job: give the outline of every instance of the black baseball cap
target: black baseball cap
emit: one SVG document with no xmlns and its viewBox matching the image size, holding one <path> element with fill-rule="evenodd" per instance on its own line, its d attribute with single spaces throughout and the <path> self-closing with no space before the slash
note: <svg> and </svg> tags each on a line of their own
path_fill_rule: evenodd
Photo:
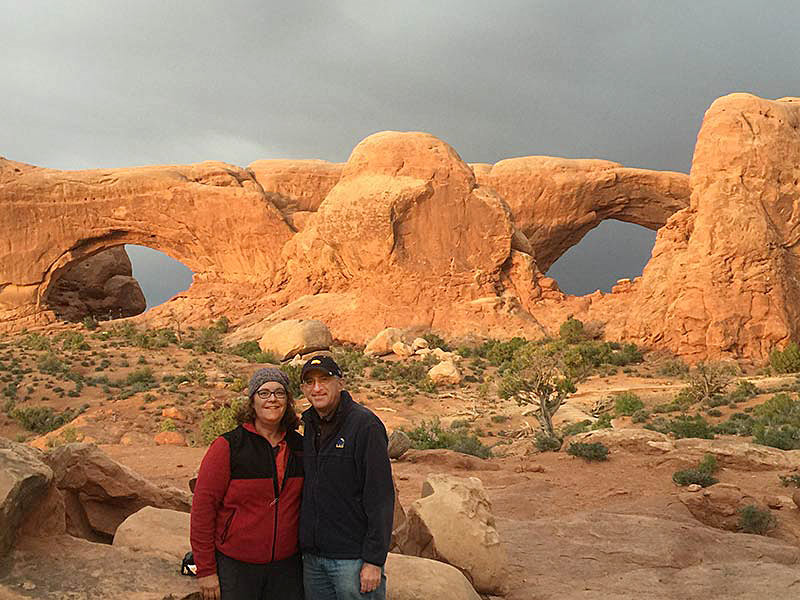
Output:
<svg viewBox="0 0 800 600">
<path fill-rule="evenodd" d="M 328 374 L 328 375 L 342 378 L 342 372 L 339 366 L 330 356 L 324 355 L 319 355 L 311 358 L 303 365 L 301 373 L 301 379 L 302 381 L 307 373 L 314 370 L 318 370 Z"/>
</svg>

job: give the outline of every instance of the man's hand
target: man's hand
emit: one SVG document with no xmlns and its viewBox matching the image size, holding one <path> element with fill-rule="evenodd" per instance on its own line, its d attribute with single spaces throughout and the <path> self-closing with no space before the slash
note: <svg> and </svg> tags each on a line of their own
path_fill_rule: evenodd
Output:
<svg viewBox="0 0 800 600">
<path fill-rule="evenodd" d="M 220 589 L 218 577 L 216 574 L 196 578 L 200 587 L 202 598 L 202 600 L 220 600 Z M 363 586 L 363 574 L 362 576 L 362 588 Z"/>
<path fill-rule="evenodd" d="M 378 588 L 381 582 L 381 567 L 368 563 L 364 562 L 360 574 L 360 580 L 361 586 L 359 591 L 363 594 L 368 593 Z"/>
</svg>

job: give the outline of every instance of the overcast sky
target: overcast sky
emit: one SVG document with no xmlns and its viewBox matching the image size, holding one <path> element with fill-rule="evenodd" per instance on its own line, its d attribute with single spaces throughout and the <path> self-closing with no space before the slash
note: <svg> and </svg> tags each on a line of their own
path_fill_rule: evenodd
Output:
<svg viewBox="0 0 800 600">
<path fill-rule="evenodd" d="M 221 160 L 240 165 L 262 158 L 317 158 L 344 162 L 355 144 L 373 132 L 387 129 L 428 131 L 450 143 L 467 162 L 495 162 L 504 158 L 535 154 L 609 159 L 630 166 L 688 172 L 702 114 L 715 98 L 734 91 L 748 91 L 767 98 L 800 95 L 800 46 L 797 42 L 800 2 L 595 0 L 509 1 L 315 1 L 70 1 L 0 0 L 0 156 L 48 167 L 74 169 Z M 627 224 L 612 223 L 584 238 L 592 256 L 610 254 L 600 267 L 576 260 L 576 246 L 551 269 L 566 290 L 576 292 L 605 288 L 619 277 L 638 275 L 652 248 L 654 235 Z M 612 259 L 612 244 L 627 248 Z"/>
</svg>

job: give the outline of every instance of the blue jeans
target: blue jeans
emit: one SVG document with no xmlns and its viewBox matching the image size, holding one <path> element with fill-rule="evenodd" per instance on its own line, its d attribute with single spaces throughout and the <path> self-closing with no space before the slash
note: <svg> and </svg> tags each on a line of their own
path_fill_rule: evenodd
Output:
<svg viewBox="0 0 800 600">
<path fill-rule="evenodd" d="M 360 573 L 364 561 L 360 559 L 337 559 L 327 558 L 307 553 L 303 553 L 303 575 L 306 600 L 385 600 L 386 592 L 386 578 L 382 567 L 381 572 L 381 582 L 378 588 L 369 593 L 361 594 L 360 589 Z"/>
</svg>

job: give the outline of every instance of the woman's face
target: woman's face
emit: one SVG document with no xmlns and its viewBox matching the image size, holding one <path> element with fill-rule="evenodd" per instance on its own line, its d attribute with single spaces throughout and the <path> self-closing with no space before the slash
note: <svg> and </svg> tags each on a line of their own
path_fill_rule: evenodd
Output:
<svg viewBox="0 0 800 600">
<path fill-rule="evenodd" d="M 287 396 L 286 391 L 280 383 L 276 382 L 266 382 L 255 393 L 253 399 L 254 410 L 257 420 L 269 425 L 274 425 L 280 422 L 285 413 L 287 404 Z"/>
</svg>

